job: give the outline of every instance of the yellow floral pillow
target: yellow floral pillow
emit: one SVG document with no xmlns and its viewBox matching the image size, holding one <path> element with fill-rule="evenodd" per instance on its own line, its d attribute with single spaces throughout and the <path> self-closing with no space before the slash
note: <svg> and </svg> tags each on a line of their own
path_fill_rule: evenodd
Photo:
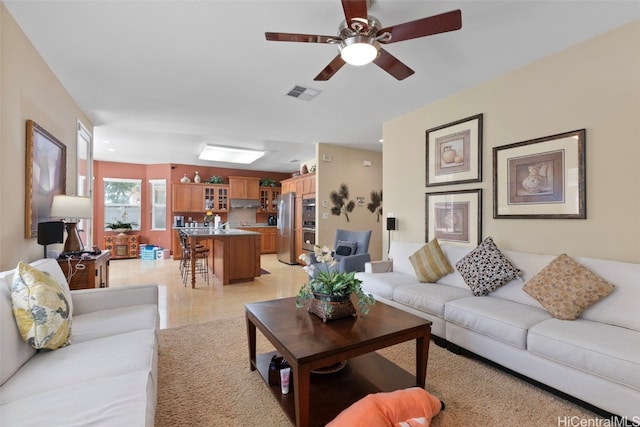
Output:
<svg viewBox="0 0 640 427">
<path fill-rule="evenodd" d="M 22 338 L 34 348 L 53 350 L 70 344 L 71 324 L 70 306 L 62 286 L 48 274 L 37 269 L 24 262 L 20 262 L 13 280 L 11 296 L 12 296 L 13 312 Z"/>
<path fill-rule="evenodd" d="M 601 278 L 565 254 L 561 254 L 539 272 L 524 285 L 523 290 L 539 302 L 553 317 L 563 320 L 575 320 L 583 310 L 599 301 L 613 291 L 614 286 Z"/>
</svg>

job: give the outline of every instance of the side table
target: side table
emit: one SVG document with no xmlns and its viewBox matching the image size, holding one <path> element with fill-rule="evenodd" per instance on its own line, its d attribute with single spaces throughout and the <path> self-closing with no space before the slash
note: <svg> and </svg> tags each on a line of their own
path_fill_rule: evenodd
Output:
<svg viewBox="0 0 640 427">
<path fill-rule="evenodd" d="M 106 288 L 109 284 L 109 269 L 110 251 L 104 251 L 98 255 L 83 259 L 78 256 L 66 259 L 59 259 L 57 260 L 66 277 L 69 278 L 69 270 L 72 274 L 69 284 L 71 290 L 95 288 Z"/>
</svg>

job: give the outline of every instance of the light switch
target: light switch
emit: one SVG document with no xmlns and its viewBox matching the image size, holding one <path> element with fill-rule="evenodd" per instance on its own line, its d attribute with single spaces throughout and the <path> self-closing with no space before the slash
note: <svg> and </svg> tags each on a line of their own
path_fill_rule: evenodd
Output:
<svg viewBox="0 0 640 427">
<path fill-rule="evenodd" d="M 328 213 L 324 212 L 326 213 L 322 213 L 322 219 L 328 219 Z"/>
</svg>

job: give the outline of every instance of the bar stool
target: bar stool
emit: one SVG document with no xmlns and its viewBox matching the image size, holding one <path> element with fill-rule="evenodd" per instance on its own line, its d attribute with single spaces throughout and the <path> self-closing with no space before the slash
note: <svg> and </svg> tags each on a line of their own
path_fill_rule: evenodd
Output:
<svg viewBox="0 0 640 427">
<path fill-rule="evenodd" d="M 210 250 L 200 245 L 196 245 L 194 249 L 191 248 L 187 234 L 181 230 L 179 232 L 182 252 L 182 256 L 180 266 L 180 270 L 184 286 L 186 286 L 191 269 L 191 256 L 195 257 L 195 272 L 196 274 L 200 273 L 206 281 L 209 286 L 208 261 Z"/>
</svg>

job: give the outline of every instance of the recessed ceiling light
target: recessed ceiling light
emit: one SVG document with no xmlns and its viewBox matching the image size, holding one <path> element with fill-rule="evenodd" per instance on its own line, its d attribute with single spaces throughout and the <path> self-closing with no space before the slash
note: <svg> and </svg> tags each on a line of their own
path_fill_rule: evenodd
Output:
<svg viewBox="0 0 640 427">
<path fill-rule="evenodd" d="M 101 143 L 106 144 L 111 144 L 111 141 L 107 140 L 102 140 Z"/>
<path fill-rule="evenodd" d="M 107 151 L 111 152 L 115 152 L 117 150 L 114 148 L 108 148 Z"/>
<path fill-rule="evenodd" d="M 202 160 L 224 162 L 246 164 L 252 163 L 260 157 L 264 156 L 265 152 L 261 151 L 230 147 L 211 145 L 206 145 L 201 152 L 198 158 Z"/>
</svg>

